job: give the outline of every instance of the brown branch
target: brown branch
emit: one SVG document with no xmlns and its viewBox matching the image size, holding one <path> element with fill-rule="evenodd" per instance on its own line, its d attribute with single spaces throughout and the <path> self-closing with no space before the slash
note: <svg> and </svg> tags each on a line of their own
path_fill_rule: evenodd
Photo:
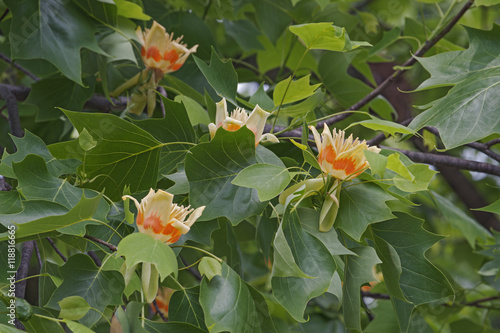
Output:
<svg viewBox="0 0 500 333">
<path fill-rule="evenodd" d="M 43 265 L 39 249 L 35 240 L 34 247 L 34 248 L 37 258 L 40 269 L 40 270 L 42 269 L 42 265 Z"/>
<path fill-rule="evenodd" d="M 404 154 L 408 157 L 415 162 L 419 162 L 434 165 L 438 165 L 440 164 L 457 168 L 472 171 L 480 172 L 498 176 L 500 176 L 500 166 L 468 160 L 456 157 L 446 155 L 420 152 L 394 148 L 381 146 L 381 148 L 398 151 Z"/>
<path fill-rule="evenodd" d="M 97 267 L 100 267 L 102 265 L 102 261 L 100 259 L 94 251 L 88 251 L 87 253 L 92 260 L 93 260 Z"/>
<path fill-rule="evenodd" d="M 163 314 L 159 308 L 157 304 L 156 299 L 151 303 L 153 303 L 156 313 L 157 314 L 161 317 L 164 322 L 168 322 L 168 320 Z"/>
<path fill-rule="evenodd" d="M 181 255 L 179 255 L 179 257 L 184 265 L 193 276 L 199 281 L 203 280 L 202 279 L 202 277 L 200 273 L 195 269 L 191 266 L 190 267 Z"/>
<path fill-rule="evenodd" d="M 53 240 L 49 237 L 46 237 L 46 239 L 51 245 L 59 256 L 61 257 L 64 262 L 67 262 L 67 259 L 58 248 L 55 244 Z"/>
<path fill-rule="evenodd" d="M 10 64 L 17 69 L 35 81 L 39 81 L 41 79 L 20 65 L 14 62 L 7 56 L 1 53 L 0 54 L 0 59 Z"/>
<path fill-rule="evenodd" d="M 24 132 L 21 126 L 18 110 L 18 104 L 17 106 L 18 101 L 17 97 L 14 92 L 9 89 L 7 85 L 0 84 L 0 98 L 5 100 L 8 112 L 8 119 L 10 127 L 11 134 L 17 137 L 24 137 Z"/>
<path fill-rule="evenodd" d="M 83 237 L 90 240 L 102 245 L 106 246 L 107 247 L 112 251 L 117 251 L 117 247 L 114 245 L 105 241 L 89 235 L 84 235 Z"/>
<path fill-rule="evenodd" d="M 32 241 L 27 241 L 23 243 L 21 258 L 20 264 L 16 273 L 16 281 L 19 281 L 16 286 L 15 295 L 16 297 L 23 298 L 25 297 L 27 280 L 24 279 L 28 276 L 29 266 L 34 249 L 34 245 L 35 241 L 31 240 Z"/>
</svg>

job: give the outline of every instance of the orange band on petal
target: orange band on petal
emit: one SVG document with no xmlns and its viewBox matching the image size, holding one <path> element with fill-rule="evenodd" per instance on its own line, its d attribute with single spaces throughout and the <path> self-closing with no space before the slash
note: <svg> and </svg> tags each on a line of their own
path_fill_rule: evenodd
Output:
<svg viewBox="0 0 500 333">
<path fill-rule="evenodd" d="M 228 124 L 226 130 L 229 131 L 236 131 L 240 129 L 241 127 L 240 125 L 234 124 Z"/>
<path fill-rule="evenodd" d="M 178 54 L 177 54 L 176 50 L 171 50 L 167 52 L 166 51 L 163 57 L 164 60 L 170 61 L 170 63 L 175 63 L 179 58 Z"/>
<path fill-rule="evenodd" d="M 146 58 L 152 58 L 157 62 L 159 62 L 162 58 L 162 57 L 159 50 L 156 46 L 152 46 L 148 48 Z"/>
<path fill-rule="evenodd" d="M 180 69 L 182 67 L 183 63 L 177 63 L 170 67 L 172 69 L 172 71 L 176 71 Z"/>
<path fill-rule="evenodd" d="M 343 158 L 345 159 L 340 159 L 336 160 L 332 163 L 333 169 L 342 170 L 344 170 L 347 175 L 349 175 L 355 172 L 357 164 L 352 159 L 348 158 Z"/>
</svg>

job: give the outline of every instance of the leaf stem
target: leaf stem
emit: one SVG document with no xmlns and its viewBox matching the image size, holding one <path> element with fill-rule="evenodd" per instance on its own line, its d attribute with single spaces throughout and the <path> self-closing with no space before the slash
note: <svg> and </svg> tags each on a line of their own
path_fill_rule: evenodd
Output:
<svg viewBox="0 0 500 333">
<path fill-rule="evenodd" d="M 196 250 L 206 254 L 212 257 L 217 260 L 221 263 L 223 262 L 223 260 L 211 253 L 207 251 L 197 247 L 186 245 L 171 245 L 172 248 L 180 247 L 183 248 L 188 248 Z"/>
</svg>

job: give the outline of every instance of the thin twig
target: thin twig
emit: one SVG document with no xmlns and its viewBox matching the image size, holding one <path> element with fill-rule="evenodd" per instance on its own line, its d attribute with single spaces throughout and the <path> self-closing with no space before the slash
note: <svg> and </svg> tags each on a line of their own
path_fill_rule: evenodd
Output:
<svg viewBox="0 0 500 333">
<path fill-rule="evenodd" d="M 157 304 L 156 300 L 156 299 L 152 301 L 154 302 L 152 302 L 155 308 L 156 314 L 157 314 L 161 317 L 164 322 L 168 322 L 168 320 L 163 314 L 159 308 Z"/>
<path fill-rule="evenodd" d="M 35 240 L 30 240 L 32 241 L 27 241 L 23 243 L 21 258 L 21 261 L 16 274 L 16 281 L 19 281 L 16 286 L 15 295 L 16 297 L 23 298 L 25 297 L 26 287 L 27 280 L 25 279 L 28 275 L 28 271 L 29 267 L 34 248 Z"/>
<path fill-rule="evenodd" d="M 39 81 L 41 79 L 20 65 L 14 62 L 7 56 L 1 53 L 0 54 L 0 59 L 10 64 L 23 73 L 35 81 Z"/>
<path fill-rule="evenodd" d="M 485 144 L 489 149 L 492 146 L 500 143 L 500 138 L 496 138 L 498 139 L 494 139 L 483 144 Z"/>
<path fill-rule="evenodd" d="M 103 245 L 107 247 L 112 251 L 117 251 L 117 247 L 114 245 L 105 241 L 92 236 L 86 235 L 84 235 L 84 238 L 88 239 L 97 243 Z"/>
<path fill-rule="evenodd" d="M 498 176 L 500 176 L 500 166 L 468 160 L 452 156 L 438 154 L 426 153 L 388 147 L 380 146 L 382 148 L 398 151 L 404 154 L 408 157 L 415 162 L 419 162 L 434 165 L 440 164 L 466 170 L 480 172 Z"/>
<path fill-rule="evenodd" d="M 203 280 L 202 279 L 202 277 L 200 273 L 193 267 L 187 264 L 187 263 L 181 255 L 179 255 L 179 257 L 184 265 L 193 276 L 199 281 Z"/>
<path fill-rule="evenodd" d="M 17 137 L 24 137 L 24 132 L 22 129 L 19 116 L 18 107 L 18 100 L 13 92 L 9 89 L 7 85 L 0 84 L 0 98 L 5 100 L 8 112 L 8 119 L 10 127 L 11 134 Z"/>
<path fill-rule="evenodd" d="M 35 240 L 34 247 L 34 248 L 37 258 L 40 269 L 40 270 L 42 269 L 42 265 L 43 265 L 39 249 Z"/>
<path fill-rule="evenodd" d="M 55 244 L 53 240 L 49 237 L 46 237 L 46 240 L 49 242 L 56 252 L 61 258 L 64 262 L 67 262 L 67 258 L 62 253 Z"/>
<path fill-rule="evenodd" d="M 160 94 L 166 98 L 168 96 L 166 91 L 163 86 L 158 86 L 157 89 L 158 92 L 160 92 Z M 160 98 L 160 107 L 162 111 L 162 115 L 163 117 L 164 118 L 166 114 L 165 107 L 163 100 L 163 99 Z"/>
</svg>

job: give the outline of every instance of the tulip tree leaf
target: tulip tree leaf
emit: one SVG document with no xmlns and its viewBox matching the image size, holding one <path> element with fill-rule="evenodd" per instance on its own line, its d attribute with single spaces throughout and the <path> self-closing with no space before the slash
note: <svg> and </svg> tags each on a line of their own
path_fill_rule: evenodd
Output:
<svg viewBox="0 0 500 333">
<path fill-rule="evenodd" d="M 162 146 L 152 135 L 133 124 L 110 114 L 94 114 L 66 111 L 65 114 L 80 133 L 85 127 L 97 143 L 94 148 L 86 152 L 71 141 L 57 144 L 50 147 L 52 153 L 57 156 L 68 154 L 72 154 L 85 162 L 79 169 L 85 172 L 90 181 L 83 185 L 100 191 L 104 190 L 105 194 L 114 201 L 120 201 L 125 186 L 130 184 L 130 191 L 134 193 L 143 190 L 147 190 L 155 186 L 158 176 L 158 161 Z"/>
<path fill-rule="evenodd" d="M 195 134 L 186 111 L 184 104 L 167 99 L 163 96 L 159 96 L 162 98 L 165 108 L 165 117 L 160 119 L 154 118 L 143 120 L 133 120 L 131 122 L 149 133 L 159 141 L 163 143 L 170 143 L 161 148 L 159 164 L 159 174 L 169 174 L 178 164 L 182 162 L 187 152 L 192 145 L 177 143 L 175 142 L 191 143 L 195 143 Z"/>
<path fill-rule="evenodd" d="M 41 200 L 31 200 L 22 202 L 22 210 L 18 212 L 10 214 L 0 214 L 0 222 L 5 226 L 9 225 L 12 223 L 20 224 L 43 218 L 43 217 L 61 215 L 66 214 L 69 210 L 64 206 L 58 203 Z"/>
<path fill-rule="evenodd" d="M 233 185 L 231 182 L 242 169 L 256 163 L 255 150 L 255 140 L 252 132 L 245 127 L 235 132 L 229 132 L 219 127 L 214 138 L 209 143 L 201 143 L 190 149 L 185 161 L 185 171 L 190 184 L 190 203 L 195 207 L 206 206 L 201 220 L 210 220 L 218 217 L 225 216 L 235 225 L 247 217 L 261 213 L 266 204 L 259 201 L 257 190 Z"/>
<path fill-rule="evenodd" d="M 43 158 L 47 166 L 48 171 L 52 176 L 57 177 L 63 174 L 68 174 L 76 171 L 81 162 L 76 159 L 71 159 L 61 160 L 55 159 L 45 144 L 40 138 L 28 131 L 26 131 L 24 138 L 12 137 L 18 151 L 10 155 L 5 150 L 1 159 L 0 170 L 0 174 L 6 177 L 14 178 L 16 177 L 12 169 L 12 162 L 20 162 L 29 154 L 35 154 Z"/>
<path fill-rule="evenodd" d="M 57 215 L 51 215 L 17 225 L 16 237 L 19 241 L 23 238 L 46 233 L 57 231 L 68 234 L 77 235 L 83 235 L 85 232 L 85 226 L 88 224 L 97 224 L 104 223 L 92 218 L 98 211 L 102 198 L 101 193 L 93 198 L 87 199 L 84 195 L 74 207 L 65 214 Z M 0 241 L 7 239 L 6 233 L 0 235 Z"/>
<path fill-rule="evenodd" d="M 372 46 L 368 42 L 362 42 L 350 41 L 345 29 L 340 27 L 335 26 L 330 22 L 321 22 L 319 23 L 311 23 L 291 26 L 289 27 L 290 31 L 302 39 L 308 49 L 318 49 L 334 51 L 347 51 L 363 46 Z"/>
<path fill-rule="evenodd" d="M 91 98 L 94 92 L 95 81 L 85 80 L 86 88 L 77 83 L 65 77 L 50 77 L 33 83 L 31 91 L 26 103 L 38 106 L 38 112 L 36 118 L 37 121 L 46 121 L 60 118 L 63 114 L 58 108 L 62 108 L 70 110 L 81 110 L 86 102 Z"/>
<path fill-rule="evenodd" d="M 301 271 L 311 278 L 305 277 L 285 277 L 273 275 L 271 280 L 273 293 L 276 299 L 290 314 L 294 319 L 300 322 L 305 322 L 304 315 L 304 311 L 309 300 L 323 294 L 329 287 L 336 269 L 336 264 L 331 254 L 328 249 L 320 240 L 308 233 L 302 228 L 296 211 L 291 212 L 287 209 L 282 221 L 282 230 L 291 252 L 293 260 Z"/>
<path fill-rule="evenodd" d="M 68 78 L 82 85 L 81 74 L 82 70 L 80 52 L 83 47 L 95 52 L 102 53 L 97 44 L 94 34 L 96 27 L 94 21 L 81 10 L 76 3 L 69 1 L 62 6 L 58 0 L 46 0 L 43 4 L 35 0 L 26 0 L 22 1 L 12 0 L 6 0 L 6 4 L 13 14 L 10 36 L 11 51 L 13 59 L 45 59 L 57 67 Z"/>
<path fill-rule="evenodd" d="M 372 271 L 373 266 L 381 262 L 377 256 L 374 249 L 370 247 L 365 246 L 349 249 L 358 256 L 350 256 L 345 259 L 345 279 L 343 287 L 343 309 L 346 328 L 354 330 L 362 331 L 361 326 L 360 312 L 361 306 L 360 289 L 362 284 L 370 282 L 375 280 Z"/>
<path fill-rule="evenodd" d="M 210 332 L 258 332 L 262 333 L 266 332 L 277 332 L 269 313 L 268 307 L 264 298 L 259 292 L 242 280 L 239 275 L 226 264 L 222 262 L 222 276 L 217 275 L 210 281 L 203 279 L 201 283 L 200 296 L 200 303 L 203 309 L 205 316 L 205 325 L 210 328 Z"/>
<path fill-rule="evenodd" d="M 169 302 L 168 315 L 169 321 L 176 322 L 186 322 L 202 329 L 206 329 L 203 310 L 200 304 L 199 298 L 200 296 L 200 286 L 195 287 L 174 292 Z"/>
<path fill-rule="evenodd" d="M 424 254 L 428 248 L 441 239 L 442 237 L 430 233 L 422 229 L 422 220 L 403 213 L 395 213 L 396 219 L 391 220 L 374 224 L 371 227 L 375 235 L 389 243 L 399 256 L 401 265 L 401 275 L 399 279 L 399 285 L 404 295 L 408 300 L 416 305 L 442 300 L 454 294 L 452 287 L 445 276 L 434 266 L 427 260 Z M 421 283 L 422 279 L 425 279 L 426 283 Z"/>
<path fill-rule="evenodd" d="M 209 83 L 217 93 L 235 105 L 237 105 L 236 100 L 236 96 L 238 80 L 238 76 L 232 64 L 231 60 L 224 62 L 220 59 L 212 45 L 212 51 L 210 65 L 208 65 L 202 60 L 195 56 L 193 57 L 200 70 L 203 74 Z"/>
<path fill-rule="evenodd" d="M 417 130 L 427 126 L 433 126 L 438 129 L 445 147 L 449 149 L 484 138 L 492 133 L 500 133 L 500 121 L 498 117 L 500 110 L 500 59 L 496 56 L 500 51 L 500 26 L 496 26 L 490 31 L 477 30 L 470 28 L 466 28 L 470 43 L 469 49 L 462 51 L 446 52 L 430 57 L 417 59 L 432 76 L 422 83 L 419 89 L 438 87 L 444 85 L 453 87 L 444 98 L 438 100 L 427 110 L 415 118 L 409 126 L 413 129 Z"/>
<path fill-rule="evenodd" d="M 268 201 L 280 194 L 284 190 L 291 180 L 291 177 L 287 169 L 279 166 L 268 164 L 259 163 L 259 164 L 252 165 L 244 169 L 233 179 L 231 183 L 239 186 L 257 189 L 259 197 L 261 201 Z"/>
<path fill-rule="evenodd" d="M 309 85 L 310 75 L 308 75 L 293 82 L 291 76 L 284 80 L 279 82 L 275 87 L 273 95 L 273 99 L 275 106 L 287 104 L 295 102 L 306 98 L 314 94 L 315 90 L 322 84 Z"/>
<path fill-rule="evenodd" d="M 209 257 L 203 257 L 198 265 L 198 269 L 199 269 L 201 275 L 205 275 L 208 279 L 210 281 L 213 277 L 217 275 L 221 275 L 221 266 L 220 262 L 213 258 Z"/>
<path fill-rule="evenodd" d="M 12 214 L 21 212 L 23 209 L 19 192 L 15 191 L 0 191 L 0 215 L 5 214 Z"/>
<path fill-rule="evenodd" d="M 395 199 L 377 185 L 369 183 L 361 184 L 355 182 L 353 185 L 342 189 L 340 195 L 340 205 L 337 217 L 334 226 L 343 230 L 350 236 L 356 240 L 359 240 L 369 224 L 387 220 L 393 218 L 391 211 L 384 202 Z"/>
<path fill-rule="evenodd" d="M 124 281 L 122 275 L 116 271 L 105 271 L 95 265 L 93 261 L 89 256 L 82 254 L 77 254 L 68 258 L 68 261 L 60 268 L 60 272 L 63 279 L 62 283 L 55 291 L 46 307 L 54 309 L 60 309 L 58 303 L 69 296 L 81 296 L 91 307 L 103 312 L 108 305 L 118 305 L 122 304 L 122 296 L 124 288 Z M 79 321 L 84 325 L 90 327 L 94 324 L 101 318 L 101 314 L 96 311 L 90 311 Z"/>
<path fill-rule="evenodd" d="M 132 233 L 120 241 L 117 248 L 117 256 L 126 256 L 126 264 L 128 268 L 132 267 L 143 262 L 150 263 L 156 266 L 158 272 L 162 280 L 172 273 L 177 276 L 178 269 L 176 257 L 172 249 L 167 244 L 160 240 L 154 239 L 149 235 L 141 233 Z"/>
<path fill-rule="evenodd" d="M 500 215 L 500 199 L 487 206 L 481 208 L 473 209 L 476 210 L 483 211 L 493 213 L 499 215 Z"/>
</svg>

